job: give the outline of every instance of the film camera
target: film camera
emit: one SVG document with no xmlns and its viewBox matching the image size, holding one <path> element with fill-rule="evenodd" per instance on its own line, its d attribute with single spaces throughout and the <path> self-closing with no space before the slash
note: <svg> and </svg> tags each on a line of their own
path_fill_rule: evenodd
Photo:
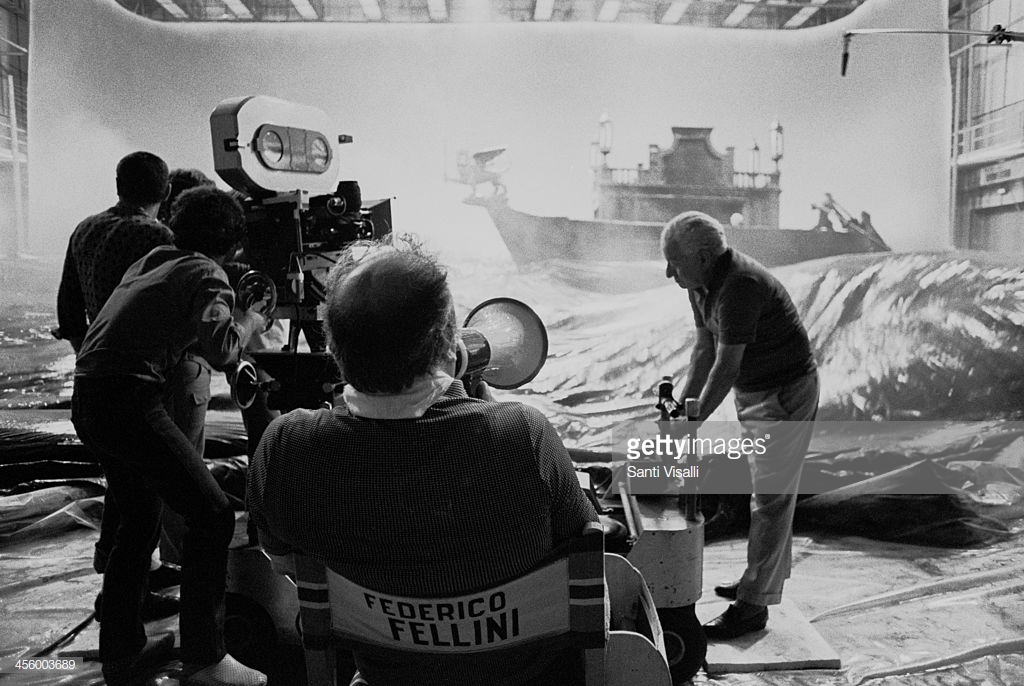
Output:
<svg viewBox="0 0 1024 686">
<path fill-rule="evenodd" d="M 363 239 L 379 239 L 390 234 L 392 225 L 390 199 L 363 201 L 357 180 L 339 181 L 338 145 L 353 141 L 349 135 L 329 136 L 333 126 L 326 113 L 316 108 L 266 96 L 247 96 L 223 100 L 211 114 L 210 125 L 216 174 L 246 198 L 242 201 L 246 214 L 245 257 L 254 270 L 245 274 L 238 283 L 239 299 L 266 300 L 275 320 L 288 321 L 288 343 L 284 350 L 251 353 L 257 364 L 273 377 L 274 382 L 258 382 L 256 370 L 250 363 L 241 363 L 233 390 L 240 405 L 249 404 L 262 383 L 270 393 L 269 403 L 276 409 L 317 406 L 330 400 L 334 386 L 341 378 L 326 349 L 317 307 L 324 301 L 326 275 L 348 243 Z M 300 333 L 306 340 L 310 352 L 298 352 Z"/>
<path fill-rule="evenodd" d="M 222 179 L 246 197 L 246 256 L 253 269 L 242 276 L 236 288 L 242 301 L 262 300 L 275 319 L 289 322 L 288 343 L 284 350 L 249 352 L 256 364 L 240 362 L 232 388 L 233 399 L 244 408 L 251 404 L 258 390 L 267 390 L 270 409 L 316 408 L 332 400 L 335 387 L 343 379 L 326 349 L 318 308 L 326 299 L 326 276 L 352 241 L 385 238 L 392 230 L 390 199 L 363 201 L 357 181 L 337 181 L 339 167 L 334 146 L 353 141 L 350 136 L 328 137 L 332 124 L 322 110 L 266 96 L 248 96 L 223 100 L 210 117 L 215 170 Z M 476 306 L 466 319 L 457 342 L 457 376 L 473 382 L 478 378 L 499 389 L 516 388 L 533 379 L 545 362 L 547 351 L 546 329 L 537 314 L 525 304 L 510 298 L 494 298 Z M 298 351 L 300 333 L 306 340 L 310 352 Z M 258 368 L 273 378 L 262 380 Z"/>
<path fill-rule="evenodd" d="M 253 267 L 272 281 L 277 295 L 274 318 L 290 320 L 289 345 L 293 351 L 301 329 L 314 352 L 322 350 L 322 340 L 312 324 L 317 321 L 317 307 L 323 300 L 323 279 L 346 245 L 358 239 L 379 239 L 391 233 L 390 199 L 363 202 L 357 180 L 337 181 L 338 167 L 335 145 L 353 141 L 349 135 L 337 136 L 334 145 L 325 133 L 332 125 L 322 110 L 265 96 L 250 96 L 222 101 L 210 116 L 216 172 L 233 188 L 246 195 L 246 253 Z"/>
</svg>

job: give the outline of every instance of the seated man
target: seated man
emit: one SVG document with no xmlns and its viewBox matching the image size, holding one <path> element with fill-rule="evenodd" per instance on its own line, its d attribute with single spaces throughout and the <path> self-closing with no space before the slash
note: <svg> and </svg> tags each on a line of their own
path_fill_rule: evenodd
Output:
<svg viewBox="0 0 1024 686">
<path fill-rule="evenodd" d="M 439 597 L 467 593 L 517 577 L 535 567 L 553 549 L 598 516 L 580 488 L 567 452 L 553 427 L 536 409 L 514 402 L 494 402 L 483 385 L 481 399 L 469 397 L 461 381 L 453 379 L 456 341 L 455 313 L 445 271 L 432 259 L 412 249 L 379 246 L 357 261 L 346 260 L 331 273 L 324 311 L 328 346 L 346 378 L 342 404 L 330 410 L 295 410 L 270 424 L 249 467 L 247 501 L 264 549 L 277 555 L 296 550 L 320 559 L 354 583 L 388 594 Z M 488 684 L 572 683 L 556 671 L 576 669 L 571 660 L 544 651 L 499 665 L 483 656 L 472 664 L 434 661 L 421 658 L 384 662 L 356 653 L 356 665 L 370 684 Z"/>
<path fill-rule="evenodd" d="M 244 228 L 244 215 L 236 200 L 212 186 L 188 190 L 177 200 L 171 223 L 176 245 L 155 248 L 131 266 L 89 327 L 77 358 L 71 419 L 81 440 L 99 459 L 121 515 L 103 581 L 104 596 L 99 648 L 105 682 L 112 686 L 136 682 L 145 663 L 160 657 L 154 644 L 148 645 L 140 614 L 152 550 L 158 537 L 164 502 L 184 518 L 180 626 L 184 684 L 265 684 L 265 676 L 234 661 L 225 651 L 223 626 L 227 552 L 234 528 L 234 515 L 228 499 L 187 437 L 172 421 L 163 402 L 168 378 L 187 349 L 194 346 L 211 365 L 222 368 L 234 363 L 252 332 L 262 328 L 266 321 L 260 312 L 247 311 L 236 320 L 231 316 L 235 296 L 219 263 L 234 251 Z"/>
</svg>

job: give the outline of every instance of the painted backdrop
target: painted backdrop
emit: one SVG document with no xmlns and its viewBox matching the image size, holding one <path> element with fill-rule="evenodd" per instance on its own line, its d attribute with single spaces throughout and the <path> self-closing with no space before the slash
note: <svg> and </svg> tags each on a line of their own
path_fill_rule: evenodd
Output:
<svg viewBox="0 0 1024 686">
<path fill-rule="evenodd" d="M 669 145 L 673 125 L 713 126 L 716 147 L 736 146 L 737 165 L 745 169 L 747 151 L 756 139 L 767 166 L 768 130 L 776 117 L 786 129 L 786 153 L 782 163 L 782 226 L 813 226 L 816 216 L 809 206 L 828 192 L 855 214 L 868 209 L 880 231 L 897 250 L 943 247 L 947 244 L 948 151 L 950 95 L 946 38 L 939 36 L 867 36 L 855 38 L 848 77 L 839 74 L 842 31 L 857 27 L 945 28 L 946 2 L 870 0 L 844 20 L 821 27 L 783 32 L 630 25 L 492 24 L 431 25 L 158 23 L 133 15 L 110 0 L 36 0 L 32 3 L 30 79 L 30 252 L 61 253 L 76 222 L 114 202 L 113 168 L 122 155 L 138 148 L 154 151 L 174 166 L 196 166 L 212 174 L 208 116 L 221 98 L 262 93 L 321 107 L 356 142 L 341 149 L 342 177 L 360 180 L 364 197 L 394 196 L 396 229 L 417 232 L 449 254 L 508 256 L 482 209 L 460 205 L 465 190 L 443 182 L 457 149 L 507 145 L 510 169 L 506 177 L 512 205 L 530 211 L 586 217 L 591 207 L 589 148 L 602 112 L 614 119 L 615 145 L 608 162 L 615 167 L 646 162 L 648 144 Z"/>
</svg>

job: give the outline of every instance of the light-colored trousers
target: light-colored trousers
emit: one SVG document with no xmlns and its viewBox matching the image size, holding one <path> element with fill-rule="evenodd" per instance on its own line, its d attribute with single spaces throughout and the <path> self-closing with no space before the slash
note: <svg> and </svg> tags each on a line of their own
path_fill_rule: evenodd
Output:
<svg viewBox="0 0 1024 686">
<path fill-rule="evenodd" d="M 818 374 L 814 372 L 784 386 L 772 390 L 752 392 L 735 391 L 737 414 L 747 438 L 763 438 L 766 448 L 763 454 L 753 452 L 749 455 L 753 484 L 753 492 L 747 554 L 747 566 L 739 582 L 736 599 L 757 605 L 780 604 L 785 580 L 790 577 L 792 552 L 792 526 L 803 463 L 811 437 L 819 399 Z"/>
</svg>

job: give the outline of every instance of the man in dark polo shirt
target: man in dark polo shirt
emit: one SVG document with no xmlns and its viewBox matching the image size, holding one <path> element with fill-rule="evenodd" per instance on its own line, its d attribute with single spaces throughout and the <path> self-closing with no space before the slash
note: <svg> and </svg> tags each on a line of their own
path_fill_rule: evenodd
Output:
<svg viewBox="0 0 1024 686">
<path fill-rule="evenodd" d="M 554 428 L 538 410 L 517 402 L 493 402 L 483 384 L 482 398 L 469 397 L 461 380 L 454 379 L 456 334 L 455 314 L 444 268 L 414 248 L 379 247 L 356 263 L 346 262 L 332 271 L 325 307 L 327 342 L 347 381 L 342 403 L 333 409 L 295 410 L 270 423 L 249 466 L 247 503 L 264 549 L 277 556 L 299 551 L 319 559 L 356 584 L 385 593 L 424 597 L 446 597 L 488 588 L 526 573 L 598 516 L 578 484 L 570 458 Z M 487 655 L 446 659 L 412 656 L 399 661 L 355 653 L 356 665 L 370 684 L 414 683 L 422 685 L 484 682 L 500 686 L 573 683 L 572 662 L 557 652 L 539 650 L 499 663 Z"/>
<path fill-rule="evenodd" d="M 753 450 L 750 456 L 754 495 L 751 510 L 747 567 L 739 581 L 715 587 L 716 593 L 736 601 L 720 616 L 704 626 L 709 640 L 728 640 L 766 627 L 769 606 L 781 602 L 783 586 L 790 573 L 792 525 L 800 477 L 818 403 L 818 376 L 808 337 L 791 298 L 780 282 L 755 260 L 727 246 L 723 228 L 717 220 L 701 212 L 685 212 L 669 221 L 661 234 L 661 248 L 667 262 L 666 276 L 687 290 L 698 335 L 681 396 L 699 398 L 699 420 L 707 419 L 733 390 L 738 418 L 751 438 L 773 436 L 762 455 Z"/>
</svg>

